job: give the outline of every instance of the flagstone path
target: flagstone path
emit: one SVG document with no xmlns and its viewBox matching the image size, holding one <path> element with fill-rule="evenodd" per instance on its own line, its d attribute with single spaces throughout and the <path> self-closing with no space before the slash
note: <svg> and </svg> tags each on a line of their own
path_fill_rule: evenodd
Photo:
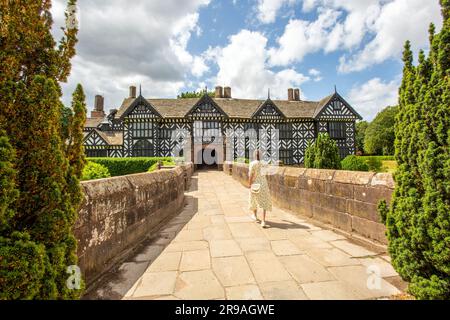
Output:
<svg viewBox="0 0 450 320">
<path fill-rule="evenodd" d="M 381 299 L 401 293 L 389 280 L 399 278 L 385 254 L 373 252 L 330 230 L 324 229 L 294 215 L 275 207 L 273 212 L 267 217 L 270 228 L 264 229 L 249 218 L 247 207 L 248 189 L 220 171 L 199 171 L 193 177 L 191 188 L 187 195 L 187 205 L 182 213 L 173 218 L 152 242 L 138 255 L 120 267 L 121 280 L 112 284 L 109 290 L 122 291 L 123 299 L 191 299 L 195 300 L 218 299 L 246 300 L 257 299 Z"/>
</svg>

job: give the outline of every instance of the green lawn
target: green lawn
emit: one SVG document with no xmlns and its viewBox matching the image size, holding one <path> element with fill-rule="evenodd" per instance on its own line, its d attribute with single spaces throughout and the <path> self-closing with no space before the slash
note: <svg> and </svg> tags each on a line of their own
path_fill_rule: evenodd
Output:
<svg viewBox="0 0 450 320">
<path fill-rule="evenodd" d="M 382 166 L 382 171 L 385 172 L 394 173 L 396 170 L 398 166 L 397 162 L 394 160 L 395 161 L 389 160 L 391 161 L 382 161 L 383 167 Z"/>
</svg>

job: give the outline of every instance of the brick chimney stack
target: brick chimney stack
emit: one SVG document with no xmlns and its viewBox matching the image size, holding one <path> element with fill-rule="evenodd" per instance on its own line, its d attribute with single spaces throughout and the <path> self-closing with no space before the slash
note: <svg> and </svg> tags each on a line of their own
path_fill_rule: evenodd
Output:
<svg viewBox="0 0 450 320">
<path fill-rule="evenodd" d="M 136 97 L 136 86 L 130 86 L 129 91 L 129 98 L 131 98 L 135 99 Z"/>
<path fill-rule="evenodd" d="M 223 98 L 223 88 L 220 86 L 216 86 L 215 91 L 215 98 Z"/>
<path fill-rule="evenodd" d="M 94 110 L 91 113 L 91 117 L 94 118 L 104 118 L 106 115 L 104 111 L 104 97 L 100 95 L 96 95 L 95 98 Z"/>
<path fill-rule="evenodd" d="M 294 100 L 296 101 L 300 101 L 300 91 L 299 89 L 295 89 L 294 92 Z"/>
<path fill-rule="evenodd" d="M 293 88 L 289 88 L 288 91 L 288 101 L 294 101 L 294 90 Z"/>
<path fill-rule="evenodd" d="M 231 91 L 231 87 L 225 87 L 224 89 L 224 93 L 223 98 L 231 99 L 232 98 Z"/>
</svg>

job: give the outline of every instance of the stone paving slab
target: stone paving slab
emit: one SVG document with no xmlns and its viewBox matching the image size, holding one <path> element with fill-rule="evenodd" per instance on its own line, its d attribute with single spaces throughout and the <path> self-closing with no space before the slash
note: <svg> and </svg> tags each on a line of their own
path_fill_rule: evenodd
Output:
<svg viewBox="0 0 450 320">
<path fill-rule="evenodd" d="M 113 283 L 109 284 L 124 294 L 124 299 L 163 299 L 204 300 L 231 299 L 235 300 L 274 299 L 302 300 L 309 299 L 380 299 L 401 292 L 386 280 L 397 276 L 386 253 L 376 254 L 365 248 L 355 244 L 336 232 L 319 227 L 308 221 L 276 207 L 267 217 L 269 228 L 263 230 L 258 222 L 251 221 L 247 207 L 248 190 L 230 177 L 218 171 L 200 171 L 193 177 L 198 181 L 187 193 L 188 203 L 183 211 L 169 223 L 156 239 L 135 258 L 131 265 L 124 265 L 124 269 L 142 270 L 141 278 L 132 277 L 121 284 Z M 380 278 L 372 278 L 375 272 Z"/>
<path fill-rule="evenodd" d="M 239 286 L 226 288 L 226 296 L 228 300 L 263 300 L 263 297 L 258 286 L 256 285 L 245 285 L 243 286 Z"/>
<path fill-rule="evenodd" d="M 265 299 L 272 300 L 308 300 L 309 298 L 299 286 L 297 282 L 290 280 L 292 281 L 285 281 L 271 282 L 260 284 L 261 291 Z"/>
<path fill-rule="evenodd" d="M 243 285 L 256 283 L 254 277 L 246 260 L 243 256 L 238 257 L 212 258 L 212 268 L 214 272 L 222 284 L 222 285 L 226 287 Z"/>
<path fill-rule="evenodd" d="M 234 240 L 213 240 L 211 241 L 210 242 L 210 249 L 211 257 L 213 258 L 224 257 L 239 256 L 243 255 L 243 253 L 237 242 Z"/>
<path fill-rule="evenodd" d="M 196 251 L 188 251 L 182 253 L 181 263 L 179 269 L 181 271 L 195 271 L 209 269 L 211 268 L 210 257 L 209 250 L 198 250 Z"/>
</svg>

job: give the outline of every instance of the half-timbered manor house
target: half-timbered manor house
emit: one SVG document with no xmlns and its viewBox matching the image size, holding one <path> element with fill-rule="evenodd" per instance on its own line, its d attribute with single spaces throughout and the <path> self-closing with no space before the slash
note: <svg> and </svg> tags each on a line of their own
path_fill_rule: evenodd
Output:
<svg viewBox="0 0 450 320">
<path fill-rule="evenodd" d="M 104 100 L 102 96 L 96 96 L 94 110 L 85 125 L 85 149 L 88 157 L 134 157 L 171 156 L 178 143 L 189 143 L 192 158 L 215 141 L 223 145 L 223 156 L 227 155 L 227 159 L 248 158 L 254 140 L 244 133 L 253 128 L 258 140 L 269 138 L 274 129 L 278 129 L 277 146 L 271 146 L 278 149 L 279 160 L 288 165 L 303 164 L 307 144 L 316 138 L 319 133 L 326 132 L 336 141 L 342 157 L 355 153 L 355 122 L 362 117 L 336 92 L 319 101 L 301 101 L 300 89 L 288 89 L 288 100 L 271 100 L 270 96 L 265 100 L 234 99 L 231 95 L 231 88 L 216 87 L 215 96 L 204 95 L 198 99 L 148 99 L 136 94 L 136 87 L 130 87 L 129 97 L 124 100 L 120 108 L 111 110 L 107 116 L 104 111 Z M 218 139 L 211 136 L 214 130 L 225 138 Z M 228 138 L 233 142 L 231 149 L 225 147 Z M 195 139 L 201 139 L 200 148 L 194 151 L 194 146 L 199 145 Z M 172 139 L 175 131 L 176 139 Z"/>
</svg>

